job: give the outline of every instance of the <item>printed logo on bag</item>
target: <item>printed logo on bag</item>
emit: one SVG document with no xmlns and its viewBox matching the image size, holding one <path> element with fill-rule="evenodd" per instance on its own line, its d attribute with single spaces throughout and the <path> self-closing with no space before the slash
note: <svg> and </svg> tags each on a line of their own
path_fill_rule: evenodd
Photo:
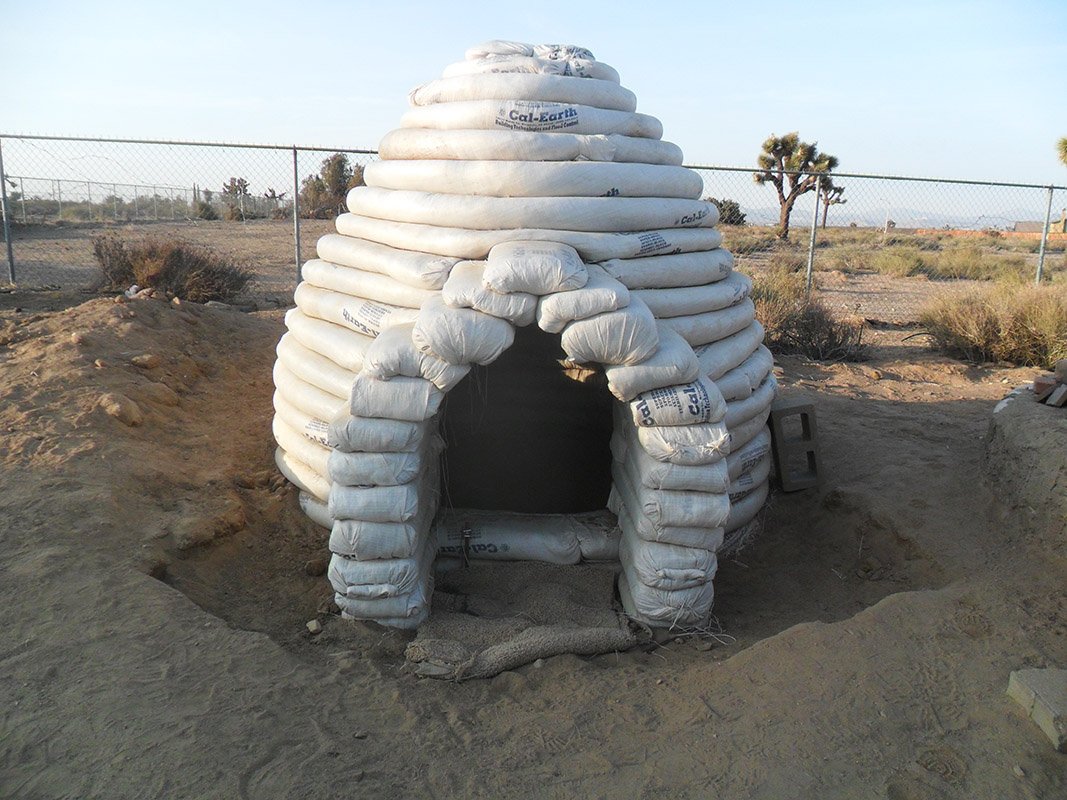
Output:
<svg viewBox="0 0 1067 800">
<path fill-rule="evenodd" d="M 532 101 L 511 101 L 500 104 L 495 122 L 496 127 L 533 132 L 555 131 L 579 125 L 579 108 L 555 103 L 547 103 Z"/>
</svg>

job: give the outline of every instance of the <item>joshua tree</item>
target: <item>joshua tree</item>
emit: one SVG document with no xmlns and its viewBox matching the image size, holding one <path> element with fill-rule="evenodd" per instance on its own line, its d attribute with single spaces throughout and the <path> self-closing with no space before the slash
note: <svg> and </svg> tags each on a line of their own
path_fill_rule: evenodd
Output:
<svg viewBox="0 0 1067 800">
<path fill-rule="evenodd" d="M 815 190 L 818 176 L 827 176 L 838 164 L 838 159 L 832 155 L 818 152 L 817 143 L 809 144 L 801 141 L 796 131 L 780 137 L 772 135 L 762 144 L 762 150 L 757 159 L 760 171 L 754 173 L 754 180 L 760 184 L 771 183 L 776 188 L 781 210 L 777 237 L 783 240 L 788 240 L 790 216 L 796 200 L 803 194 Z"/>
<path fill-rule="evenodd" d="M 1057 151 L 1060 161 L 1066 165 L 1067 165 L 1067 137 L 1061 137 L 1057 143 Z"/>
<path fill-rule="evenodd" d="M 831 205 L 839 204 L 843 204 L 848 201 L 841 197 L 846 187 L 835 186 L 831 177 L 828 175 L 823 177 L 820 183 L 820 189 L 821 201 L 823 205 L 822 228 L 826 228 L 828 210 Z"/>
</svg>

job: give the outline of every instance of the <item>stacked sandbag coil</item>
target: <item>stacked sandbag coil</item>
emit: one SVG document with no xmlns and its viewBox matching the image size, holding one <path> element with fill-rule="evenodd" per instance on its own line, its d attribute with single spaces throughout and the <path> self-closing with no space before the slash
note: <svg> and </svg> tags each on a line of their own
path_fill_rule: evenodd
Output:
<svg viewBox="0 0 1067 800">
<path fill-rule="evenodd" d="M 601 519 L 543 526 L 574 538 L 556 548 L 560 559 L 619 558 L 622 602 L 630 616 L 656 627 L 700 627 L 711 614 L 717 551 L 745 532 L 766 499 L 770 464 L 767 417 L 777 387 L 746 277 L 733 271 L 731 254 L 720 247 L 717 207 L 701 200 L 702 178 L 682 166 L 681 149 L 661 139 L 662 123 L 636 110 L 636 97 L 620 85 L 618 73 L 583 48 L 493 41 L 467 51 L 467 58 L 410 94 L 411 109 L 379 145 L 382 160 L 368 165 L 333 233 L 319 239 L 316 259 L 305 264 L 275 365 L 277 465 L 300 490 L 301 507 L 310 518 L 331 530 L 329 578 L 344 616 L 412 628 L 427 615 L 436 554 L 457 554 L 485 522 L 476 514 L 438 513 L 442 446 L 435 419 L 444 397 L 474 366 L 490 364 L 512 344 L 515 327 L 534 324 L 558 336 L 570 362 L 603 369 L 615 402 L 611 509 L 619 526 L 605 537 Z"/>
</svg>

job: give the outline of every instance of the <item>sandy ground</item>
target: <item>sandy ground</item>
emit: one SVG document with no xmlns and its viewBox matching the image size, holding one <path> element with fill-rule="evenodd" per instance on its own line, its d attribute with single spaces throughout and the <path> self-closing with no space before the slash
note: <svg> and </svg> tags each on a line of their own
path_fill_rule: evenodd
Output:
<svg viewBox="0 0 1067 800">
<path fill-rule="evenodd" d="M 607 798 L 1054 798 L 1067 796 L 1067 761 L 1003 694 L 1011 669 L 1067 664 L 1067 570 L 1062 519 L 998 492 L 1013 481 L 989 480 L 984 469 L 985 442 L 994 403 L 1033 371 L 969 367 L 925 352 L 894 330 L 879 332 L 872 360 L 861 365 L 829 365 L 782 358 L 782 391 L 816 402 L 825 470 L 823 489 L 773 497 L 760 538 L 720 568 L 716 612 L 727 638 L 686 640 L 597 658 L 557 657 L 485 680 L 457 684 L 418 679 L 402 668 L 407 635 L 331 617 L 328 585 L 318 572 L 327 534 L 299 516 L 294 495 L 272 469 L 269 426 L 273 347 L 282 329 L 279 311 L 252 314 L 151 300 L 116 303 L 110 298 L 0 293 L 0 678 L 0 796 L 13 798 L 572 797 Z M 317 613 L 326 630 L 314 638 L 303 627 Z"/>
<path fill-rule="evenodd" d="M 176 236 L 224 254 L 249 267 L 256 276 L 244 293 L 242 302 L 253 301 L 264 307 L 275 307 L 288 303 L 296 284 L 294 236 L 291 221 L 251 220 L 244 223 L 217 221 L 188 220 L 175 222 L 44 225 L 17 227 L 12 238 L 17 265 L 17 284 L 25 288 L 49 286 L 72 290 L 91 286 L 96 278 L 90 237 L 107 229 L 128 236 Z M 897 324 L 916 320 L 922 307 L 939 295 L 964 292 L 989 282 L 962 280 L 938 281 L 921 277 L 899 278 L 873 273 L 846 274 L 838 271 L 815 271 L 814 280 L 821 299 L 841 316 L 852 316 Z M 302 262 L 315 257 L 315 241 L 334 229 L 332 220 L 301 220 L 301 246 Z M 761 252 L 739 256 L 739 262 L 751 275 L 768 265 L 770 254 Z M 724 246 L 730 247 L 729 232 Z M 6 263 L 0 273 L 6 275 Z"/>
</svg>

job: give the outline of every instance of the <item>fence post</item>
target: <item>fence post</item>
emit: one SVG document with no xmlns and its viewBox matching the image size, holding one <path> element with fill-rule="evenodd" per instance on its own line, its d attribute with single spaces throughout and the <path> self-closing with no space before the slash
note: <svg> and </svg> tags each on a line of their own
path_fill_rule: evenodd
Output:
<svg viewBox="0 0 1067 800">
<path fill-rule="evenodd" d="M 811 225 L 808 256 L 806 271 L 806 294 L 810 295 L 813 279 L 813 265 L 814 259 L 818 220 L 819 199 L 821 190 L 821 175 L 816 175 L 814 207 Z"/>
<path fill-rule="evenodd" d="M 1042 278 L 1046 247 L 1050 226 L 1054 187 L 1050 185 L 1048 191 L 1046 214 L 1042 235 L 1039 252 L 1038 264 L 1036 273 L 1035 284 L 1040 285 Z"/>
<path fill-rule="evenodd" d="M 298 285 L 302 279 L 301 260 L 301 238 L 299 206 L 298 152 L 295 144 L 292 148 L 293 168 L 293 223 L 294 229 L 295 251 L 296 281 Z"/>
<path fill-rule="evenodd" d="M 8 265 L 9 284 L 15 284 L 15 266 L 9 221 L 9 210 L 6 186 L 6 176 L 3 165 L 2 142 L 0 142 L 0 215 L 2 215 L 2 225 Z"/>
</svg>

